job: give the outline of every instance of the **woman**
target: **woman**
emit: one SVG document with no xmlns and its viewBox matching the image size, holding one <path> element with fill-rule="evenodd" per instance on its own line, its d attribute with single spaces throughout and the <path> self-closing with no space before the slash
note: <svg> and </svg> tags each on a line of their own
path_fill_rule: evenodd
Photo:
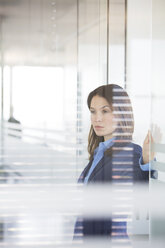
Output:
<svg viewBox="0 0 165 248">
<path fill-rule="evenodd" d="M 128 95 L 122 87 L 114 84 L 110 84 L 108 85 L 104 85 L 97 88 L 89 94 L 87 101 L 88 107 L 91 113 L 91 126 L 88 138 L 89 163 L 81 174 L 78 182 L 86 184 L 102 183 L 125 183 L 148 182 L 149 178 L 149 164 L 149 139 L 152 138 L 149 132 L 143 144 L 143 149 L 138 145 L 131 142 L 134 129 L 134 120 L 132 106 Z M 84 219 L 82 220 L 78 219 L 75 226 L 75 239 L 82 231 L 83 237 L 102 236 L 111 237 L 115 229 L 118 236 L 127 237 L 126 222 L 118 222 L 115 225 L 110 218 L 102 219 L 97 220 L 95 219 Z M 154 157 L 153 153 L 151 155 L 151 161 Z"/>
</svg>

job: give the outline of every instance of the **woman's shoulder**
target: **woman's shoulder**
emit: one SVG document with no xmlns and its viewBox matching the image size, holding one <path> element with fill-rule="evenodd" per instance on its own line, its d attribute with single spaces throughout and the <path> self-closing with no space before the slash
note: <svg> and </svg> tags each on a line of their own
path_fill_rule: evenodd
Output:
<svg viewBox="0 0 165 248">
<path fill-rule="evenodd" d="M 127 142 L 115 142 L 115 146 L 118 147 L 120 147 L 122 149 L 123 146 L 123 149 L 127 147 L 127 148 L 131 148 L 129 149 L 131 150 L 135 153 L 141 154 L 142 152 L 142 147 L 139 145 L 131 141 Z"/>
<path fill-rule="evenodd" d="M 142 154 L 142 147 L 139 145 L 133 142 L 129 142 L 128 145 L 130 147 L 132 147 L 132 149 L 134 153 L 135 154 L 139 154 L 137 155 Z"/>
<path fill-rule="evenodd" d="M 133 142 L 129 142 L 129 145 L 133 147 L 135 151 L 142 151 L 142 147 L 140 145 Z"/>
</svg>

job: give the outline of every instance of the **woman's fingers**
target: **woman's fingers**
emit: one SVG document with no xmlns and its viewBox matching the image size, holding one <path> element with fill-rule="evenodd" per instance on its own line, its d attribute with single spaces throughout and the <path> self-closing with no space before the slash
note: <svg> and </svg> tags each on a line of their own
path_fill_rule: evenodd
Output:
<svg viewBox="0 0 165 248">
<path fill-rule="evenodd" d="M 154 143 L 154 140 L 150 130 L 148 130 L 148 132 L 144 141 L 144 144 Z"/>
<path fill-rule="evenodd" d="M 145 138 L 144 143 L 144 144 L 148 144 L 149 142 L 149 130 Z"/>
<path fill-rule="evenodd" d="M 149 142 L 152 143 L 154 143 L 154 140 L 150 130 L 149 129 L 148 134 Z"/>
<path fill-rule="evenodd" d="M 150 161 L 154 159 L 154 154 L 155 156 L 154 152 L 151 152 L 150 149 L 150 144 L 151 146 L 154 142 L 154 140 L 150 130 L 149 129 L 143 144 L 143 149 L 142 151 L 143 155 L 143 159 L 144 163 L 148 163 Z"/>
<path fill-rule="evenodd" d="M 162 134 L 161 130 L 159 126 L 155 124 L 152 124 L 151 127 L 153 137 L 155 142 L 157 143 L 161 143 L 163 134 Z"/>
</svg>

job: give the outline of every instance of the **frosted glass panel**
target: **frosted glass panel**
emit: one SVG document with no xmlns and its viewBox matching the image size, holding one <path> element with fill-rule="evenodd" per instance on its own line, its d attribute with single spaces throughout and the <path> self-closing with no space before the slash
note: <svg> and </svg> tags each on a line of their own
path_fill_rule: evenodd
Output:
<svg viewBox="0 0 165 248">
<path fill-rule="evenodd" d="M 157 168 L 158 172 L 158 180 L 157 184 L 151 183 L 151 191 L 157 189 L 157 193 L 160 197 L 164 199 L 165 181 L 165 135 L 164 137 L 165 131 L 165 120 L 163 110 L 165 102 L 165 83 L 164 85 L 165 79 L 164 61 L 165 51 L 165 32 L 164 28 L 165 20 L 165 2 L 162 0 L 153 0 L 152 3 L 152 63 L 152 89 L 151 87 L 152 94 L 151 101 L 152 99 L 151 116 L 151 121 L 157 124 L 161 132 L 161 136 L 156 143 L 158 143 L 152 148 L 158 152 L 156 156 L 157 160 L 154 165 L 154 168 Z M 164 227 L 165 225 L 165 214 L 158 216 L 153 214 L 151 220 L 151 236 L 153 241 L 158 239 L 165 244 L 165 231 Z M 158 211 L 162 204 L 159 204 L 157 212 Z M 160 186 L 160 190 L 155 187 Z"/>
</svg>

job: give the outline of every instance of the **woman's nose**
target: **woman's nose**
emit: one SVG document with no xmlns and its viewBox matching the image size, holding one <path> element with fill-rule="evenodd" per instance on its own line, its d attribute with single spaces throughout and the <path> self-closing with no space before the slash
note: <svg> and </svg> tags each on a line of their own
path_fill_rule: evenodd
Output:
<svg viewBox="0 0 165 248">
<path fill-rule="evenodd" d="M 95 117 L 95 121 L 98 122 L 98 121 L 102 121 L 102 115 L 99 113 L 97 113 Z"/>
</svg>

